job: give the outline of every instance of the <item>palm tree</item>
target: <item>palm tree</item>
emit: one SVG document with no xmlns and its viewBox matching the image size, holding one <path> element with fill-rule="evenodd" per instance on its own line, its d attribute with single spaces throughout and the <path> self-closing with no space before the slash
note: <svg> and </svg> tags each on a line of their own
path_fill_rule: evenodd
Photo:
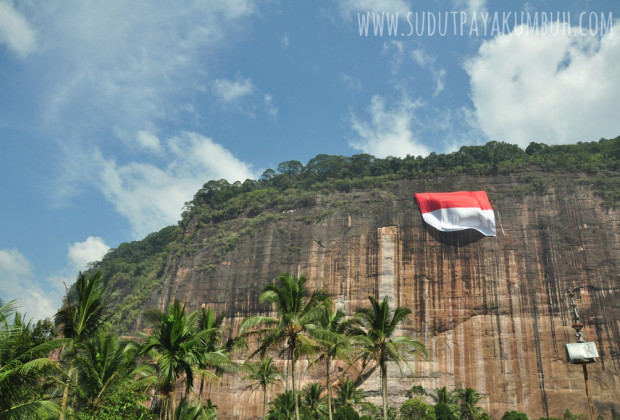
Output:
<svg viewBox="0 0 620 420">
<path fill-rule="evenodd" d="M 399 367 L 403 363 L 407 364 L 403 354 L 407 349 L 420 350 L 426 355 L 426 349 L 422 343 L 405 336 L 393 336 L 398 325 L 404 322 L 407 316 L 411 311 L 404 307 L 398 307 L 391 313 L 387 295 L 380 303 L 369 295 L 371 308 L 357 308 L 355 319 L 360 327 L 354 332 L 362 347 L 362 357 L 364 365 L 369 361 L 373 361 L 379 366 L 381 374 L 381 384 L 383 404 L 383 412 L 384 420 L 388 420 L 387 395 L 387 383 L 388 379 L 387 368 L 387 362 L 391 360 L 397 363 Z"/>
<path fill-rule="evenodd" d="M 181 375 L 185 375 L 185 396 L 193 386 L 194 374 L 203 359 L 203 351 L 202 340 L 204 335 L 199 332 L 197 326 L 197 312 L 186 315 L 185 311 L 186 307 L 176 300 L 168 308 L 167 312 L 154 311 L 148 315 L 155 323 L 155 328 L 152 335 L 148 336 L 140 354 L 150 354 L 157 368 L 157 374 L 159 378 L 159 388 L 164 405 L 163 414 L 166 419 L 172 418 L 176 407 L 176 395 L 175 391 L 176 381 Z"/>
<path fill-rule="evenodd" d="M 108 312 L 106 291 L 103 285 L 103 279 L 100 271 L 87 278 L 83 273 L 79 273 L 75 286 L 75 296 L 70 296 L 70 292 L 66 293 L 63 305 L 55 315 L 54 319 L 56 326 L 60 328 L 61 334 L 68 342 L 62 353 L 62 359 L 69 359 L 66 381 L 64 387 L 61 403 L 61 420 L 66 412 L 70 385 L 75 380 L 74 363 L 74 358 L 78 349 L 82 343 L 94 336 L 98 329 L 106 322 L 110 315 Z"/>
<path fill-rule="evenodd" d="M 348 377 L 346 377 L 344 381 L 340 382 L 337 389 L 336 406 L 337 408 L 347 406 L 354 408 L 361 403 L 364 399 L 364 392 L 357 388 L 355 382 Z"/>
<path fill-rule="evenodd" d="M 347 335 L 349 328 L 349 323 L 344 320 L 346 314 L 340 309 L 334 311 L 326 306 L 322 308 L 321 316 L 318 321 L 318 328 L 310 329 L 310 333 L 316 340 L 320 356 L 315 362 L 325 361 L 326 373 L 326 382 L 328 405 L 328 419 L 332 420 L 332 392 L 330 372 L 333 359 L 338 358 L 348 359 L 348 353 L 351 349 L 350 345 L 350 341 Z"/>
<path fill-rule="evenodd" d="M 100 328 L 94 337 L 82 343 L 76 355 L 74 364 L 78 374 L 81 397 L 89 404 L 96 406 L 104 395 L 113 390 L 115 386 L 128 376 L 135 377 L 132 371 L 136 364 L 135 362 L 138 349 L 138 344 L 128 340 L 121 340 L 107 328 Z"/>
<path fill-rule="evenodd" d="M 455 415 L 456 407 L 455 391 L 448 391 L 445 386 L 435 390 L 434 392 L 430 394 L 431 399 L 435 402 L 435 413 L 438 420 L 449 420 L 456 419 L 457 416 Z"/>
<path fill-rule="evenodd" d="M 430 394 L 431 399 L 436 403 L 452 404 L 455 402 L 454 395 L 454 391 L 448 391 L 445 386 L 435 390 L 434 392 Z"/>
<path fill-rule="evenodd" d="M 200 403 L 195 403 L 183 397 L 175 410 L 174 416 L 174 420 L 211 420 L 217 418 L 216 410 L 217 406 L 213 405 L 209 399 L 207 406 Z"/>
<path fill-rule="evenodd" d="M 202 369 L 199 396 L 202 397 L 205 379 L 208 375 L 207 369 L 211 369 L 215 371 L 215 375 L 210 375 L 212 377 L 216 377 L 227 371 L 232 371 L 235 369 L 231 360 L 225 349 L 222 345 L 223 334 L 224 330 L 222 326 L 224 315 L 216 316 L 214 310 L 210 308 L 201 308 L 197 316 L 197 327 L 202 336 L 201 340 L 204 359 L 201 361 L 200 368 Z"/>
<path fill-rule="evenodd" d="M 277 369 L 277 367 L 273 363 L 272 357 L 258 362 L 246 365 L 246 368 L 250 371 L 249 375 L 244 378 L 254 382 L 250 385 L 253 391 L 259 388 L 263 391 L 263 418 L 266 418 L 266 411 L 268 394 L 267 393 L 269 389 L 273 387 L 276 383 L 281 382 L 284 377 L 283 373 Z"/>
<path fill-rule="evenodd" d="M 42 379 L 48 374 L 59 371 L 57 363 L 44 356 L 64 344 L 64 340 L 53 340 L 37 343 L 32 341 L 32 331 L 30 322 L 24 322 L 23 318 L 20 313 L 16 311 L 17 301 L 11 301 L 6 304 L 0 302 L 0 418 L 36 418 L 46 415 L 57 415 L 60 411 L 58 406 L 49 399 L 42 391 Z M 13 314 L 13 321 L 9 320 Z"/>
<path fill-rule="evenodd" d="M 465 420 L 479 420 L 485 412 L 483 408 L 477 406 L 477 404 L 484 396 L 472 388 L 466 388 L 464 389 L 457 389 L 455 392 L 458 398 L 460 409 L 460 419 Z"/>
<path fill-rule="evenodd" d="M 295 409 L 296 405 L 295 400 L 298 400 L 300 398 L 293 398 L 293 391 L 286 391 L 276 396 L 273 401 L 269 404 L 271 407 L 268 413 L 267 418 L 269 420 L 291 420 L 296 418 L 296 413 Z"/>
<path fill-rule="evenodd" d="M 312 383 L 305 387 L 303 394 L 305 405 L 308 409 L 309 413 L 313 418 L 320 419 L 324 419 L 325 413 L 327 410 L 327 406 L 325 403 L 325 397 L 320 395 L 323 393 L 323 387 L 317 383 Z"/>
<path fill-rule="evenodd" d="M 292 387 L 293 395 L 297 397 L 295 374 L 295 364 L 301 355 L 311 350 L 313 343 L 308 334 L 309 327 L 317 322 L 321 314 L 320 307 L 330 301 L 326 292 L 319 290 L 314 291 L 310 296 L 305 286 L 307 278 L 303 276 L 296 278 L 288 273 L 279 277 L 280 285 L 269 285 L 264 288 L 259 300 L 276 306 L 277 318 L 262 316 L 255 316 L 248 318 L 242 323 L 240 331 L 242 335 L 258 334 L 261 338 L 259 347 L 252 355 L 259 353 L 263 356 L 271 348 L 284 343 L 291 365 Z M 298 398 L 294 398 L 296 420 L 299 420 L 299 409 Z"/>
</svg>

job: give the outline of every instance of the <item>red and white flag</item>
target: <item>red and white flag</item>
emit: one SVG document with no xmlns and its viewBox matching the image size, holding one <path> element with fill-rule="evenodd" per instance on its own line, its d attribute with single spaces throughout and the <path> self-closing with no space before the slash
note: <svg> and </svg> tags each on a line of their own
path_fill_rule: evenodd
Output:
<svg viewBox="0 0 620 420">
<path fill-rule="evenodd" d="M 425 222 L 437 229 L 446 232 L 458 231 L 468 229 L 475 229 L 487 236 L 496 236 L 496 226 L 494 213 L 485 191 L 460 191 L 462 192 L 438 193 L 416 193 L 415 197 Z"/>
</svg>

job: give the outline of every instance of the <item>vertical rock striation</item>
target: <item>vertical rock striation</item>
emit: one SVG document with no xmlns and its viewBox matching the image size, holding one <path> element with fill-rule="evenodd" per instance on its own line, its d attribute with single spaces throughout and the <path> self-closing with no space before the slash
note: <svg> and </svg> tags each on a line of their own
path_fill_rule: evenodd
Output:
<svg viewBox="0 0 620 420">
<path fill-rule="evenodd" d="M 391 306 L 406 306 L 414 311 L 400 332 L 426 343 L 431 355 L 427 361 L 417 359 L 412 365 L 415 376 L 390 365 L 390 403 L 399 404 L 405 400 L 404 392 L 417 383 L 427 389 L 472 387 L 486 396 L 480 403 L 496 417 L 513 408 L 527 413 L 530 417 L 559 416 L 568 408 L 575 412 L 588 412 L 581 367 L 566 364 L 564 344 L 574 341 L 567 289 L 575 289 L 587 341 L 595 341 L 601 358 L 588 368 L 596 412 L 607 418 L 620 414 L 620 245 L 618 211 L 601 209 L 600 200 L 575 176 L 555 179 L 544 193 L 519 194 L 525 183 L 515 176 L 446 178 L 432 181 L 409 180 L 395 181 L 382 191 L 360 191 L 324 196 L 311 208 L 286 210 L 252 236 L 247 236 L 211 270 L 199 269 L 213 257 L 211 248 L 170 260 L 164 273 L 162 286 L 146 303 L 163 308 L 176 298 L 197 309 L 203 304 L 225 312 L 233 329 L 247 316 L 270 311 L 257 300 L 262 287 L 283 272 L 308 275 L 312 287 L 326 288 L 337 306 L 352 315 L 357 307 L 368 305 L 367 296 L 389 297 Z M 425 225 L 413 198 L 414 192 L 467 190 L 486 189 L 502 219 L 496 237 L 485 237 L 475 231 L 443 233 Z M 239 378 L 226 377 L 209 391 L 224 418 L 253 418 L 261 412 L 261 395 L 251 395 Z M 378 371 L 363 386 L 373 400 L 380 401 Z M 199 244 L 208 233 L 195 222 L 189 225 L 185 234 Z M 311 369 L 303 376 L 306 381 L 321 379 L 321 371 Z M 243 226 L 244 220 L 238 219 L 231 226 Z"/>
</svg>

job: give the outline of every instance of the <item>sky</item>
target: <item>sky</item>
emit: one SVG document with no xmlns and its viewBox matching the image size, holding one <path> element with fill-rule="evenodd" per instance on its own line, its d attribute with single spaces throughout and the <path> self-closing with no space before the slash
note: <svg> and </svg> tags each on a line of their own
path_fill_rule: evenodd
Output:
<svg viewBox="0 0 620 420">
<path fill-rule="evenodd" d="M 379 0 L 302 1 L 296 0 L 197 0 L 193 1 L 111 0 L 92 2 L 61 0 L 0 0 L 0 300 L 17 299 L 26 315 L 35 319 L 53 315 L 78 272 L 123 242 L 136 240 L 178 221 L 184 205 L 210 179 L 245 180 L 290 159 L 306 163 L 317 154 L 399 156 L 452 152 L 464 145 L 478 145 L 494 140 L 526 146 L 533 141 L 559 145 L 620 136 L 620 3 L 616 0 L 601 1 Z"/>
</svg>

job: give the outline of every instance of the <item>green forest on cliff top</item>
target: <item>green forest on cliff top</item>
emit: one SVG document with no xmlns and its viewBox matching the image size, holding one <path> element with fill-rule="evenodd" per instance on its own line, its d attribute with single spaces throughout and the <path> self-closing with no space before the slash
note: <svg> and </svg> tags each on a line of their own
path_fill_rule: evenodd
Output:
<svg viewBox="0 0 620 420">
<path fill-rule="evenodd" d="M 615 208 L 620 201 L 620 136 L 610 140 L 602 139 L 597 142 L 581 142 L 571 145 L 548 145 L 533 142 L 524 150 L 516 145 L 494 141 L 481 146 L 464 146 L 455 152 L 444 154 L 431 153 L 428 157 L 417 156 L 377 158 L 366 153 L 350 156 L 319 154 L 305 165 L 295 160 L 280 163 L 276 169 L 267 169 L 258 180 L 230 183 L 225 180 L 209 180 L 195 195 L 192 201 L 187 202 L 178 225 L 169 226 L 138 241 L 124 243 L 113 249 L 99 262 L 92 265 L 91 270 L 102 270 L 104 281 L 116 294 L 113 300 L 117 305 L 112 321 L 124 332 L 131 329 L 147 297 L 160 286 L 159 280 L 168 259 L 195 252 L 198 247 L 213 247 L 212 261 L 205 261 L 200 270 L 214 270 L 218 261 L 245 238 L 253 236 L 260 226 L 278 219 L 283 210 L 312 207 L 318 199 L 334 192 L 344 193 L 356 190 L 376 190 L 392 181 L 404 179 L 428 179 L 461 175 L 470 176 L 518 175 L 521 187 L 503 193 L 510 196 L 521 196 L 533 193 L 543 194 L 554 180 L 563 178 L 561 174 L 583 174 L 582 183 L 591 187 L 601 200 L 601 206 L 606 209 Z M 195 244 L 193 240 L 197 228 L 210 228 L 208 243 Z M 245 218 L 241 228 L 233 226 L 228 222 L 241 216 Z M 319 220 L 306 220 L 311 224 Z"/>
<path fill-rule="evenodd" d="M 459 175 L 492 177 L 509 175 L 514 182 L 492 192 L 495 198 L 542 194 L 560 185 L 581 183 L 599 196 L 604 212 L 616 207 L 620 199 L 620 138 L 566 146 L 549 146 L 533 142 L 524 150 L 506 143 L 490 142 L 483 146 L 465 147 L 454 153 L 416 157 L 377 159 L 370 155 L 340 156 L 319 155 L 308 162 L 288 161 L 264 172 L 260 179 L 230 184 L 224 180 L 207 182 L 186 205 L 178 225 L 167 227 L 139 241 L 119 245 L 77 279 L 53 322 L 48 319 L 32 324 L 15 311 L 15 302 L 0 303 L 0 418 L 61 418 L 87 420 L 135 418 L 217 419 L 217 407 L 203 397 L 203 385 L 223 374 L 250 373 L 242 379 L 258 384 L 268 372 L 274 382 L 282 381 L 283 374 L 271 366 L 272 358 L 239 366 L 229 357 L 252 333 L 261 335 L 255 355 L 287 342 L 293 389 L 273 397 L 267 419 L 327 419 L 326 407 L 334 407 L 333 419 L 491 419 L 477 404 L 484 396 L 472 388 L 448 390 L 444 387 L 429 395 L 437 404 L 426 403 L 426 390 L 415 384 L 407 393 L 398 415 L 396 407 L 388 406 L 386 358 L 374 353 L 383 347 L 381 339 L 411 312 L 406 308 L 390 308 L 386 297 L 381 303 L 369 297 L 372 307 L 357 308 L 354 316 L 345 321 L 346 313 L 333 310 L 327 291 L 317 290 L 308 298 L 304 277 L 280 276 L 280 285 L 265 286 L 260 301 L 276 305 L 280 319 L 275 327 L 262 315 L 247 317 L 234 338 L 222 323 L 225 315 L 204 308 L 186 314 L 185 305 L 176 301 L 164 312 L 149 310 L 146 316 L 155 328 L 148 334 L 118 335 L 131 330 L 138 314 L 144 311 L 147 297 L 159 287 L 166 265 L 207 246 L 213 258 L 199 270 L 214 270 L 218 261 L 243 240 L 253 236 L 264 225 L 280 218 L 283 210 L 321 206 L 320 211 L 355 211 L 345 202 L 353 191 L 366 191 L 373 200 L 383 200 L 394 181 L 409 179 L 429 179 Z M 321 383 L 308 384 L 295 400 L 295 361 L 304 354 L 323 353 L 330 367 L 330 357 L 349 360 L 344 349 L 354 350 L 382 369 L 382 408 L 366 401 L 363 390 L 348 377 L 341 380 L 335 399 L 325 402 Z M 406 363 L 404 344 L 425 353 L 423 344 L 404 336 L 390 337 L 390 360 Z M 300 340 L 301 321 L 294 325 L 290 320 L 306 319 L 308 338 Z M 528 419 L 524 413 L 506 412 L 501 420 Z M 178 402 L 176 388 L 178 380 L 184 379 L 186 391 Z M 303 223 L 317 223 L 324 215 L 300 218 Z M 564 420 L 585 419 L 566 410 Z M 263 388 L 263 410 L 267 410 L 267 388 Z M 200 381 L 200 394 L 195 389 L 195 379 Z M 150 400 L 153 412 L 143 405 Z M 198 230 L 204 233 L 197 242 Z"/>
</svg>

